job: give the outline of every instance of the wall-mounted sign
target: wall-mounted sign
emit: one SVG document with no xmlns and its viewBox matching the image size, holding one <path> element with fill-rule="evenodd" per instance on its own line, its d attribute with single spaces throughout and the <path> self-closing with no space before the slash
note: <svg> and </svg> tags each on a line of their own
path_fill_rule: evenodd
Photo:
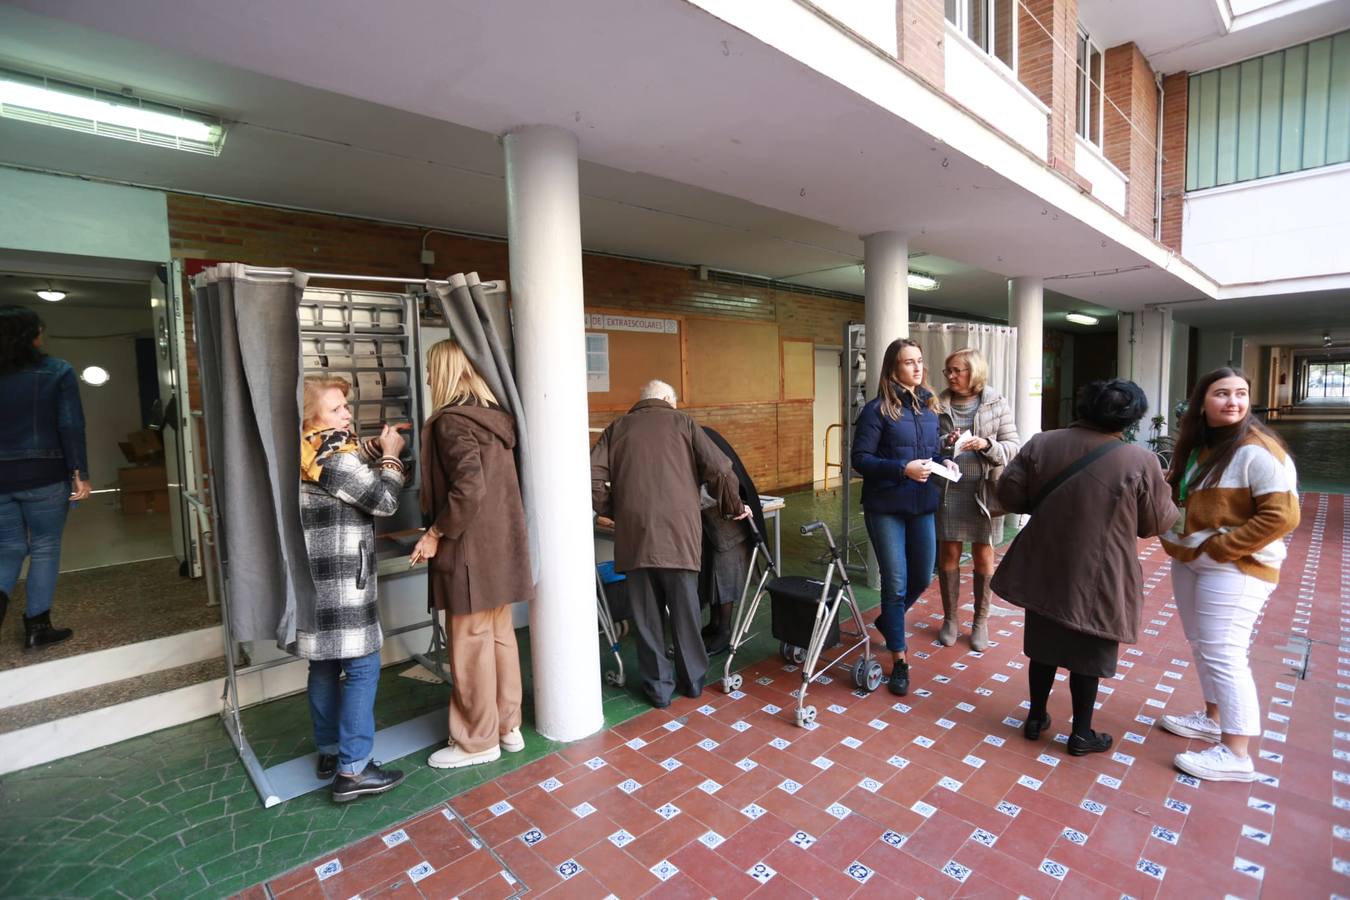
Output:
<svg viewBox="0 0 1350 900">
<path fill-rule="evenodd" d="M 586 314 L 586 328 L 605 330 L 673 334 L 678 332 L 678 320 L 635 316 L 604 314 Z"/>
</svg>

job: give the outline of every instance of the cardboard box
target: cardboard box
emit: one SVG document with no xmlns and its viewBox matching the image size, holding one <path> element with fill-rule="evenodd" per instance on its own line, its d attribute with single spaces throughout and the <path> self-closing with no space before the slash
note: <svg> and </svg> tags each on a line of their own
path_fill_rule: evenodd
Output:
<svg viewBox="0 0 1350 900">
<path fill-rule="evenodd" d="M 124 491 L 121 495 L 121 509 L 123 514 L 128 515 L 151 513 L 163 513 L 168 511 L 168 493 L 166 489 L 139 491 Z"/>
</svg>

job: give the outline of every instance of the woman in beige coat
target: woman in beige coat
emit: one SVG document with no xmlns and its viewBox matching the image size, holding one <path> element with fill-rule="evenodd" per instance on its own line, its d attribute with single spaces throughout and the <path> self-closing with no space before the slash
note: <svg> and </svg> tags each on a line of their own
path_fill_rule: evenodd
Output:
<svg viewBox="0 0 1350 900">
<path fill-rule="evenodd" d="M 502 749 L 515 753 L 525 748 L 521 732 L 521 674 L 510 604 L 534 598 L 528 543 L 514 451 L 516 440 L 514 419 L 505 411 L 457 344 L 447 339 L 432 346 L 426 357 L 434 410 L 422 429 L 422 509 L 433 521 L 412 552 L 412 563 L 427 560 L 429 598 L 435 609 L 447 611 L 453 690 L 449 716 L 450 744 L 432 754 L 428 764 L 437 768 L 456 768 L 498 760 Z"/>
</svg>

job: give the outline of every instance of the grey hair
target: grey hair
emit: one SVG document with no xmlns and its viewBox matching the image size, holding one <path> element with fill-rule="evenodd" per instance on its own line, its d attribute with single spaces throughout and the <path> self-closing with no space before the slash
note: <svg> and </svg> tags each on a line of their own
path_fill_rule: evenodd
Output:
<svg viewBox="0 0 1350 900">
<path fill-rule="evenodd" d="M 651 380 L 643 387 L 640 393 L 639 400 L 659 399 L 673 404 L 677 402 L 677 394 L 672 386 L 662 380 Z"/>
</svg>

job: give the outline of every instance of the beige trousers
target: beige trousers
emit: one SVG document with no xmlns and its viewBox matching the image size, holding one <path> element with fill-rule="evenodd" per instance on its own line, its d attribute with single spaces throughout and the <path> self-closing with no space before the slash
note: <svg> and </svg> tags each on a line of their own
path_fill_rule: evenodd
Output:
<svg viewBox="0 0 1350 900">
<path fill-rule="evenodd" d="M 522 683 L 517 644 L 512 623 L 512 608 L 508 604 L 492 610 L 464 615 L 448 615 L 449 651 L 453 688 L 449 711 L 449 730 L 451 741 L 467 752 L 480 752 L 497 744 L 501 736 L 521 724 Z"/>
</svg>

